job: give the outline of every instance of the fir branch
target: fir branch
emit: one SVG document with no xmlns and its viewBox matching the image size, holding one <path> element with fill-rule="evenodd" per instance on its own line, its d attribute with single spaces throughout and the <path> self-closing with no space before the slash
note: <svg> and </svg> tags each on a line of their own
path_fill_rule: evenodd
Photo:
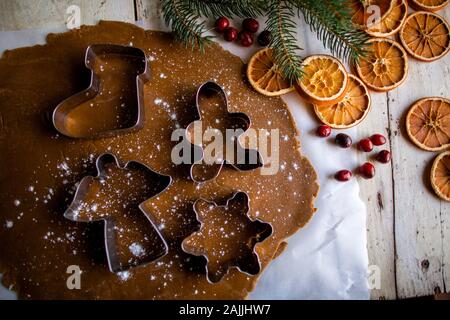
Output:
<svg viewBox="0 0 450 320">
<path fill-rule="evenodd" d="M 267 7 L 267 0 L 189 0 L 192 11 L 198 12 L 199 15 L 206 17 L 216 17 L 216 18 L 221 16 L 230 17 L 236 16 L 241 18 L 261 16 L 265 14 Z"/>
<path fill-rule="evenodd" d="M 199 22 L 199 16 L 194 12 L 190 6 L 190 0 L 162 0 L 162 10 L 164 19 L 167 25 L 169 25 L 175 33 L 176 39 L 193 49 L 198 48 L 202 51 L 204 51 L 204 47 L 210 43 L 212 37 L 203 35 L 206 30 L 203 22 Z"/>
<path fill-rule="evenodd" d="M 322 41 L 325 47 L 329 49 L 333 54 L 352 63 L 356 62 L 367 54 L 367 42 L 369 37 L 366 33 L 355 28 L 351 20 L 351 9 L 348 4 L 348 0 L 324 0 L 320 1 L 314 0 L 290 0 L 292 4 L 296 6 L 298 10 L 298 14 L 302 12 L 306 22 L 310 27 L 311 30 L 317 34 L 318 39 Z"/>
<path fill-rule="evenodd" d="M 294 16 L 293 8 L 287 1 L 275 0 L 270 0 L 268 6 L 266 26 L 266 29 L 272 33 L 272 40 L 269 46 L 271 48 L 274 61 L 285 78 L 292 82 L 297 82 L 303 76 L 302 65 L 302 60 L 298 55 L 298 51 L 302 49 L 297 45 L 297 41 L 295 37 L 295 32 L 296 26 L 292 19 Z"/>
<path fill-rule="evenodd" d="M 292 82 L 298 81 L 302 75 L 302 60 L 298 55 L 299 48 L 297 44 L 296 33 L 296 25 L 293 20 L 295 16 L 294 8 L 299 16 L 301 11 L 310 28 L 331 52 L 335 55 L 350 62 L 356 62 L 368 52 L 366 44 L 369 37 L 364 32 L 356 29 L 351 21 L 351 8 L 347 0 L 161 0 L 163 15 L 167 24 L 171 26 L 178 40 L 193 48 L 199 47 L 202 51 L 204 47 L 213 37 L 203 35 L 206 31 L 204 23 L 199 21 L 200 17 L 210 17 L 227 16 L 250 17 L 267 16 L 267 30 L 271 32 L 272 40 L 270 47 L 273 51 L 273 58 L 284 77 Z"/>
</svg>

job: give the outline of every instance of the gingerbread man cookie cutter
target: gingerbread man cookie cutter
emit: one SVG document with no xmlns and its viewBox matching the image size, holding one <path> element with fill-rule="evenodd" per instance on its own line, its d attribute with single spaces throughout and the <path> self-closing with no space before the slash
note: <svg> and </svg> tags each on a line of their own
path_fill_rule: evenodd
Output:
<svg viewBox="0 0 450 320">
<path fill-rule="evenodd" d="M 207 280 L 211 283 L 217 283 L 227 274 L 231 268 L 235 268 L 244 273 L 251 275 L 258 275 L 261 269 L 261 265 L 258 254 L 255 251 L 256 244 L 262 242 L 272 235 L 273 231 L 271 224 L 249 216 L 250 206 L 249 198 L 246 192 L 239 191 L 234 193 L 232 197 L 228 199 L 224 205 L 219 205 L 215 202 L 201 198 L 195 201 L 193 206 L 197 221 L 200 221 L 200 228 L 182 241 L 182 248 L 184 252 L 197 256 L 203 256 L 207 262 L 205 267 Z"/>
<path fill-rule="evenodd" d="M 53 111 L 52 120 L 55 129 L 60 133 L 66 136 L 74 138 L 100 138 L 130 132 L 141 129 L 144 125 L 145 121 L 144 90 L 144 85 L 150 80 L 151 74 L 145 54 L 140 48 L 109 44 L 93 44 L 86 49 L 85 58 L 85 65 L 91 72 L 91 77 L 90 84 L 88 88 L 73 95 L 59 103 Z M 107 55 L 112 56 L 117 59 L 121 59 L 126 62 L 132 59 L 139 62 L 135 79 L 136 91 L 136 95 L 131 102 L 131 106 L 127 106 L 128 114 L 131 107 L 133 110 L 133 119 L 126 123 L 125 126 L 104 128 L 97 130 L 89 129 L 84 128 L 86 118 L 76 119 L 73 118 L 74 111 L 82 105 L 95 98 L 100 92 L 102 88 L 100 77 L 94 70 L 96 62 L 100 57 Z M 109 68 L 105 68 L 102 73 L 107 73 Z M 100 111 L 96 117 L 102 117 Z"/>
<path fill-rule="evenodd" d="M 263 161 L 259 152 L 255 149 L 249 149 L 242 147 L 239 141 L 239 136 L 249 129 L 251 125 L 251 120 L 245 113 L 239 112 L 229 112 L 227 95 L 221 86 L 212 81 L 208 81 L 199 86 L 195 98 L 196 108 L 199 118 L 188 125 L 185 135 L 187 139 L 194 147 L 200 155 L 200 159 L 195 160 L 190 169 L 190 176 L 193 181 L 198 182 L 204 182 L 216 178 L 220 173 L 224 164 L 229 165 L 236 170 L 243 171 L 253 170 L 263 166 Z M 213 163 L 209 164 L 204 164 L 204 152 L 203 147 L 192 142 L 191 136 L 196 134 L 194 131 L 197 124 L 202 123 L 205 116 L 210 110 L 221 113 L 221 117 L 231 125 L 225 129 L 237 129 L 242 131 L 236 136 L 234 140 L 236 150 L 237 158 L 231 160 L 227 158 L 219 159 Z M 208 110 L 203 110 L 201 105 L 204 98 L 213 96 L 218 97 L 221 102 L 217 103 L 217 108 Z"/>
<path fill-rule="evenodd" d="M 75 222 L 83 222 L 88 223 L 96 221 L 104 221 L 104 240 L 107 260 L 110 271 L 115 272 L 123 271 L 135 267 L 153 262 L 168 254 L 168 245 L 151 217 L 151 214 L 146 209 L 143 204 L 166 190 L 172 182 L 172 178 L 158 173 L 142 163 L 134 161 L 129 161 L 125 165 L 121 166 L 116 156 L 112 154 L 106 153 L 99 156 L 96 161 L 97 176 L 85 176 L 80 182 L 77 188 L 72 202 L 64 213 L 64 217 Z M 153 237 L 157 242 L 149 244 L 153 247 L 150 253 L 144 254 L 143 249 L 134 243 L 131 248 L 141 257 L 132 263 L 129 261 L 122 264 L 119 254 L 116 233 L 118 229 L 115 219 L 106 211 L 108 210 L 95 203 L 95 216 L 87 215 L 80 215 L 81 210 L 87 210 L 94 211 L 92 207 L 85 208 L 87 203 L 91 204 L 93 199 L 98 198 L 98 188 L 94 187 L 108 182 L 108 165 L 112 165 L 121 170 L 126 170 L 135 169 L 142 170 L 154 181 L 158 188 L 145 200 L 137 205 L 139 210 L 145 217 L 150 226 L 151 230 L 154 231 Z M 103 209 L 104 213 L 97 213 Z"/>
</svg>

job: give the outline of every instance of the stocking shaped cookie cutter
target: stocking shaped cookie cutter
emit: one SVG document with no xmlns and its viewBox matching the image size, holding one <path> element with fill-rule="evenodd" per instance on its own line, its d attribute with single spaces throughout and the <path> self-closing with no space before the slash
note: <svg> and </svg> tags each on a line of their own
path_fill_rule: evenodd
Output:
<svg viewBox="0 0 450 320">
<path fill-rule="evenodd" d="M 106 254 L 109 268 L 111 272 L 123 271 L 131 268 L 131 266 L 124 266 L 119 259 L 115 236 L 116 225 L 114 219 L 107 215 L 95 219 L 79 216 L 80 208 L 82 208 L 87 198 L 92 195 L 91 185 L 95 180 L 104 181 L 107 179 L 106 165 L 112 163 L 120 169 L 138 168 L 144 170 L 161 185 L 160 191 L 153 195 L 143 202 L 138 205 L 139 209 L 147 219 L 158 238 L 159 246 L 155 246 L 157 250 L 151 255 L 147 255 L 142 263 L 132 266 L 144 265 L 157 260 L 164 256 L 168 253 L 168 245 L 155 223 L 151 218 L 149 213 L 145 208 L 143 204 L 150 199 L 155 197 L 163 192 L 168 188 L 172 181 L 171 176 L 162 175 L 158 173 L 142 163 L 135 161 L 129 161 L 123 166 L 121 166 L 116 156 L 108 153 L 104 153 L 97 158 L 96 163 L 97 176 L 85 176 L 80 182 L 77 188 L 72 202 L 64 213 L 64 217 L 72 221 L 79 222 L 90 222 L 103 220 L 104 224 L 104 237 Z"/>
<path fill-rule="evenodd" d="M 197 91 L 195 100 L 198 119 L 189 124 L 186 129 L 185 136 L 190 143 L 194 146 L 194 154 L 200 154 L 199 159 L 195 160 L 190 169 L 190 176 L 193 181 L 198 182 L 204 182 L 216 178 L 220 173 L 224 164 L 228 164 L 233 168 L 239 171 L 245 171 L 257 169 L 263 166 L 262 158 L 259 152 L 255 149 L 247 149 L 241 146 L 239 139 L 240 134 L 235 137 L 235 141 L 238 153 L 244 156 L 244 163 L 240 163 L 242 159 L 238 159 L 237 163 L 228 159 L 221 159 L 219 163 L 203 164 L 204 156 L 204 151 L 202 147 L 191 142 L 189 138 L 190 132 L 197 124 L 202 122 L 202 111 L 200 105 L 200 100 L 205 96 L 220 95 L 225 108 L 227 116 L 233 124 L 233 128 L 228 129 L 241 129 L 243 134 L 251 125 L 251 120 L 244 112 L 229 112 L 227 95 L 221 86 L 212 81 L 208 81 L 199 86 Z M 247 159 L 253 159 L 256 163 L 246 163 Z"/>
<path fill-rule="evenodd" d="M 244 192 L 239 191 L 226 201 L 225 205 L 219 205 L 215 202 L 201 198 L 195 201 L 193 207 L 197 220 L 200 224 L 199 230 L 194 232 L 183 240 L 182 245 L 182 250 L 187 253 L 197 256 L 203 256 L 207 262 L 205 267 L 207 280 L 211 283 L 217 283 L 227 274 L 231 268 L 235 268 L 244 273 L 251 275 L 257 275 L 261 269 L 261 265 L 258 254 L 254 251 L 257 243 L 262 242 L 272 235 L 273 229 L 270 223 L 264 222 L 256 218 L 252 218 L 249 214 L 250 206 L 248 194 Z M 245 223 L 240 221 L 237 228 L 232 231 L 233 235 L 230 237 L 224 227 L 231 227 L 232 223 L 228 221 L 225 225 L 215 225 L 218 222 L 210 216 L 206 217 L 202 210 L 210 211 L 218 209 L 222 213 L 235 210 L 245 217 Z M 232 237 L 237 233 L 243 232 L 249 229 L 251 234 L 246 236 L 244 240 L 240 245 L 239 252 L 243 255 L 229 259 L 223 264 L 218 262 L 220 257 L 227 256 L 225 252 L 229 247 L 225 241 L 231 241 L 236 245 L 236 239 Z M 208 247 L 208 243 L 214 243 L 213 237 L 219 237 L 218 242 L 220 246 L 216 251 Z M 209 229 L 205 228 L 206 224 L 214 225 Z M 206 236 L 202 236 L 203 232 L 206 232 Z"/>
<path fill-rule="evenodd" d="M 74 138 L 98 138 L 131 132 L 143 128 L 145 121 L 144 90 L 145 83 L 149 81 L 151 77 L 150 71 L 145 54 L 140 48 L 110 44 L 93 44 L 88 47 L 85 54 L 85 66 L 91 70 L 91 78 L 89 87 L 82 91 L 73 95 L 59 103 L 53 111 L 52 119 L 55 129 L 63 135 Z M 136 79 L 136 88 L 137 94 L 136 105 L 132 107 L 136 109 L 136 119 L 132 126 L 125 128 L 116 128 L 94 133 L 75 133 L 70 130 L 71 121 L 69 115 L 71 112 L 83 103 L 92 99 L 100 92 L 101 88 L 100 78 L 94 71 L 95 62 L 100 55 L 112 55 L 126 57 L 132 57 L 142 59 L 142 64 L 139 69 Z"/>
</svg>

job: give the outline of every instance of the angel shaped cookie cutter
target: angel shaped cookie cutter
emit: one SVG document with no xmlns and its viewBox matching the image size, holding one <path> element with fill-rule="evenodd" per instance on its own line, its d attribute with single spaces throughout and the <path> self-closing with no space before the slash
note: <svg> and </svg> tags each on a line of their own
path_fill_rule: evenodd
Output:
<svg viewBox="0 0 450 320">
<path fill-rule="evenodd" d="M 116 156 L 112 154 L 106 153 L 99 156 L 96 161 L 97 176 L 85 176 L 80 182 L 77 188 L 72 202 L 64 213 L 64 217 L 75 222 L 83 222 L 104 221 L 104 240 L 107 260 L 110 271 L 115 272 L 123 271 L 128 269 L 153 262 L 164 256 L 168 253 L 168 245 L 143 204 L 152 198 L 163 192 L 170 185 L 172 180 L 170 176 L 161 175 L 140 162 L 130 161 L 121 166 Z M 129 247 L 138 255 L 137 261 L 123 263 L 119 257 L 116 233 L 119 228 L 116 228 L 116 221 L 107 211 L 104 207 L 94 204 L 95 208 L 90 207 L 86 208 L 87 204 L 91 204 L 93 199 L 99 196 L 99 188 L 103 184 L 108 183 L 108 167 L 110 164 L 119 170 L 143 170 L 152 182 L 154 181 L 157 186 L 148 197 L 144 195 L 145 200 L 137 205 L 139 210 L 146 218 L 153 233 L 153 238 L 157 241 L 148 244 L 152 246 L 150 253 L 144 251 L 137 243 Z M 79 214 L 84 210 L 95 211 L 94 215 Z"/>
</svg>

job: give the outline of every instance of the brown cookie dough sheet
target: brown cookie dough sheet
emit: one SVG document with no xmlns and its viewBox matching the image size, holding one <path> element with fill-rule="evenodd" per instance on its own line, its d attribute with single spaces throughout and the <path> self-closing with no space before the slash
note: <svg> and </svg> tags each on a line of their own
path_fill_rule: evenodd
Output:
<svg viewBox="0 0 450 320">
<path fill-rule="evenodd" d="M 244 66 L 240 59 L 215 44 L 206 49 L 205 54 L 185 48 L 173 40 L 170 34 L 143 30 L 133 25 L 119 22 L 101 22 L 95 26 L 87 26 L 62 34 L 49 34 L 45 45 L 6 51 L 0 61 L 0 271 L 4 274 L 3 284 L 18 292 L 20 298 L 53 299 L 244 299 L 255 285 L 258 277 L 241 273 L 234 269 L 217 284 L 208 283 L 205 276 L 203 258 L 188 255 L 181 250 L 181 241 L 198 228 L 192 205 L 200 196 L 221 203 L 238 190 L 247 192 L 250 198 L 250 215 L 272 224 L 274 234 L 255 248 L 264 269 L 276 253 L 281 242 L 304 225 L 314 213 L 313 201 L 318 191 L 317 176 L 309 161 L 300 154 L 295 125 L 287 107 L 280 98 L 269 98 L 254 92 L 244 80 Z M 119 274 L 109 273 L 104 252 L 102 223 L 84 224 L 66 220 L 62 214 L 72 199 L 76 184 L 84 175 L 95 175 L 95 158 L 105 152 L 112 152 L 123 162 L 136 160 L 173 179 L 172 185 L 157 197 L 146 203 L 169 245 L 169 254 L 157 262 Z M 84 67 L 84 54 L 87 46 L 96 43 L 110 43 L 136 46 L 145 51 L 150 64 L 153 79 L 145 85 L 146 125 L 138 132 L 96 140 L 71 139 L 57 134 L 51 123 L 51 112 L 60 101 L 84 89 L 89 85 L 90 71 Z M 264 176 L 259 171 L 239 172 L 225 166 L 217 179 L 198 185 L 188 179 L 188 167 L 173 165 L 170 156 L 174 143 L 170 138 L 174 128 L 184 128 L 195 119 L 194 95 L 198 86 L 208 80 L 213 80 L 222 85 L 228 94 L 230 111 L 243 111 L 251 118 L 253 128 L 280 129 L 280 170 L 276 175 Z M 80 290 L 69 290 L 66 285 L 68 265 L 79 265 L 82 271 Z"/>
</svg>

